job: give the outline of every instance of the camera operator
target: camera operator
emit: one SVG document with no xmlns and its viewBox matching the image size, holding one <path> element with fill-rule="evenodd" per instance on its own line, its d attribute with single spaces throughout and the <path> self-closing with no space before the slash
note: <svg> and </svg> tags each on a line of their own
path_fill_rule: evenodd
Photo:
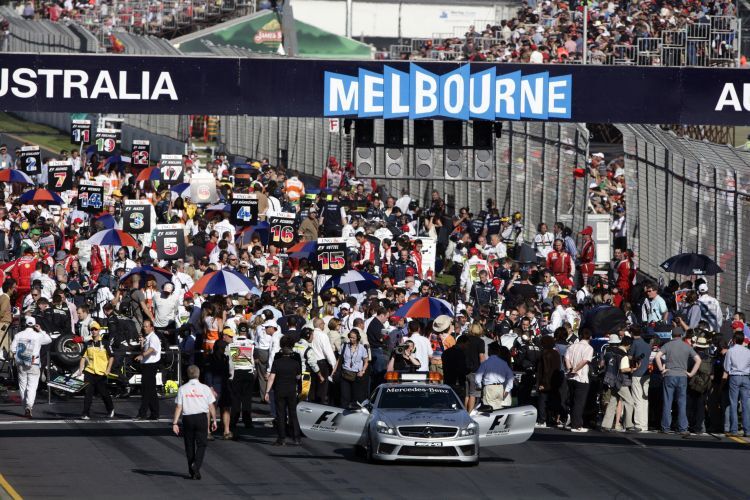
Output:
<svg viewBox="0 0 750 500">
<path fill-rule="evenodd" d="M 394 349 L 388 362 L 387 371 L 414 373 L 420 368 L 421 364 L 414 354 L 415 350 L 415 346 L 414 342 L 410 340 L 406 340 L 405 342 Z"/>
</svg>

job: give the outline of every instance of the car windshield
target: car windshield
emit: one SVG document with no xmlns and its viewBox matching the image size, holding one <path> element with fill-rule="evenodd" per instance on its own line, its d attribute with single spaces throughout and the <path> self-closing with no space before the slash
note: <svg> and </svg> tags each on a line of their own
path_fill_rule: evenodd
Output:
<svg viewBox="0 0 750 500">
<path fill-rule="evenodd" d="M 460 409 L 461 405 L 456 395 L 451 389 L 442 387 L 426 387 L 402 386 L 400 387 L 389 387 L 383 388 L 378 407 L 384 409 L 427 409 L 450 410 Z"/>
</svg>

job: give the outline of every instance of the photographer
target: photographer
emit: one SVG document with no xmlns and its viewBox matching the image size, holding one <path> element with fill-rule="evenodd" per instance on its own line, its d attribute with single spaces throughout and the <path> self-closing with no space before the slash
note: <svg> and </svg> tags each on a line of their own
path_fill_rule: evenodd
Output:
<svg viewBox="0 0 750 500">
<path fill-rule="evenodd" d="M 414 373 L 420 368 L 421 364 L 419 360 L 414 356 L 415 348 L 414 342 L 410 340 L 406 340 L 404 343 L 396 347 L 393 351 L 387 366 L 387 371 L 394 371 L 399 372 Z"/>
</svg>

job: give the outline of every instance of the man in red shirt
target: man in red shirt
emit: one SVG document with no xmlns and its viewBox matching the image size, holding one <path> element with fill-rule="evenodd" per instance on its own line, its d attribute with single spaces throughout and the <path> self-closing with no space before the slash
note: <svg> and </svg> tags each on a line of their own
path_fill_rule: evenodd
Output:
<svg viewBox="0 0 750 500">
<path fill-rule="evenodd" d="M 364 232 L 358 232 L 356 235 L 356 239 L 360 246 L 359 255 L 360 259 L 357 263 L 359 267 L 366 265 L 369 261 L 374 267 L 376 260 L 376 249 L 374 244 L 367 239 Z"/>
<path fill-rule="evenodd" d="M 548 254 L 547 259 L 547 267 L 553 274 L 560 286 L 564 288 L 569 288 L 573 286 L 572 277 L 574 273 L 574 268 L 571 256 L 564 250 L 564 242 L 560 239 L 556 239 L 553 244 L 553 251 Z"/>
<path fill-rule="evenodd" d="M 579 256 L 579 268 L 582 279 L 582 284 L 586 284 L 593 275 L 595 268 L 595 247 L 592 236 L 593 230 L 592 226 L 586 226 L 580 234 L 583 236 L 583 242 Z"/>
</svg>

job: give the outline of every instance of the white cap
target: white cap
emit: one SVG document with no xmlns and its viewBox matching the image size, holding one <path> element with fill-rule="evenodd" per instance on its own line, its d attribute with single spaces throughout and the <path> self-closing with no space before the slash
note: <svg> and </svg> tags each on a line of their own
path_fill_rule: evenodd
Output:
<svg viewBox="0 0 750 500">
<path fill-rule="evenodd" d="M 596 153 L 595 153 L 591 156 L 596 157 L 598 157 L 603 159 L 604 158 L 604 154 L 600 152 Z"/>
<path fill-rule="evenodd" d="M 705 283 L 703 283 L 699 285 L 698 290 L 699 293 L 708 293 L 709 289 L 707 284 Z"/>
<path fill-rule="evenodd" d="M 339 305 L 339 309 L 343 310 L 344 309 L 348 310 L 351 309 L 351 305 L 347 302 L 343 302 Z"/>
<path fill-rule="evenodd" d="M 25 318 L 25 325 L 28 326 L 34 326 L 36 325 L 36 321 L 34 317 L 29 316 Z"/>
<path fill-rule="evenodd" d="M 278 330 L 279 328 L 278 324 L 274 321 L 272 320 L 270 320 L 265 322 L 261 325 L 265 328 L 272 327 Z"/>
<path fill-rule="evenodd" d="M 598 187 L 598 184 L 595 182 L 591 182 L 589 186 L 590 189 L 594 189 Z"/>
<path fill-rule="evenodd" d="M 612 334 L 609 336 L 609 340 L 608 343 L 611 344 L 620 344 L 621 342 L 620 336 L 616 334 Z"/>
</svg>

